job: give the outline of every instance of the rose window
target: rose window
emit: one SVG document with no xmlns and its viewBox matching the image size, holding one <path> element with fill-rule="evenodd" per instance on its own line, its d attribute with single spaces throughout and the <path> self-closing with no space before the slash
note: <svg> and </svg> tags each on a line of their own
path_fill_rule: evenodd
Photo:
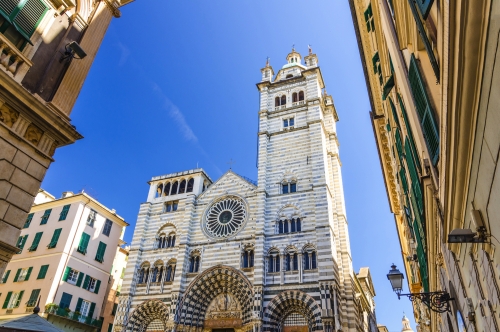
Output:
<svg viewBox="0 0 500 332">
<path fill-rule="evenodd" d="M 218 238 L 222 238 L 229 237 L 235 234 L 241 229 L 245 222 L 247 213 L 245 204 L 239 197 L 229 196 L 231 197 L 226 197 L 212 204 L 208 209 L 205 215 L 204 225 L 205 230 L 208 234 L 210 236 Z"/>
</svg>

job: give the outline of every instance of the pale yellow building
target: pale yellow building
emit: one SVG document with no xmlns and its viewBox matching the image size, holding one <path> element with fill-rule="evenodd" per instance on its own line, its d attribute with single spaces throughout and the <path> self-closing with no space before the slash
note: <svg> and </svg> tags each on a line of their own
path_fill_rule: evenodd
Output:
<svg viewBox="0 0 500 332">
<path fill-rule="evenodd" d="M 500 302 L 499 272 L 500 256 L 494 251 L 500 237 L 500 179 L 497 165 L 500 148 L 500 110 L 497 105 L 500 101 L 500 78 L 498 55 L 500 28 L 500 2 L 487 0 L 467 1 L 423 0 L 349 0 L 371 105 L 370 113 L 391 210 L 394 214 L 408 285 L 402 293 L 445 292 L 456 300 L 449 302 L 450 310 L 441 313 L 431 310 L 420 301 L 413 301 L 417 331 L 500 331 L 498 309 Z M 470 239 L 458 239 L 463 243 L 448 243 L 448 236 L 454 231 L 470 232 Z"/>
<path fill-rule="evenodd" d="M 56 199 L 45 191 L 41 191 L 25 222 L 22 232 L 17 241 L 18 253 L 13 257 L 0 281 L 0 320 L 10 319 L 31 312 L 40 297 L 40 307 L 47 320 L 63 330 L 80 331 L 93 331 L 101 327 L 110 288 L 108 284 L 122 272 L 125 263 L 125 255 L 120 255 L 122 262 L 115 262 L 117 251 L 121 253 L 119 246 L 123 244 L 122 238 L 127 224 L 114 210 L 109 209 L 85 193 L 74 194 L 70 192 L 63 193 L 63 198 Z"/>
<path fill-rule="evenodd" d="M 0 276 L 4 271 L 6 265 L 16 251 L 16 241 L 46 172 L 53 159 L 52 156 L 57 148 L 73 143 L 82 137 L 71 123 L 70 115 L 75 102 L 112 18 L 120 16 L 119 7 L 133 0 L 6 0 L 0 2 L 0 114 Z"/>
</svg>

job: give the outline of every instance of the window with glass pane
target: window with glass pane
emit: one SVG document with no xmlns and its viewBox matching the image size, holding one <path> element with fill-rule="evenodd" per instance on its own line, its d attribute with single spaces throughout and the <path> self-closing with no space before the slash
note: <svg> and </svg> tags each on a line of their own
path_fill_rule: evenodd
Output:
<svg viewBox="0 0 500 332">
<path fill-rule="evenodd" d="M 7 308 L 10 309 L 19 307 L 24 291 L 19 291 L 21 292 L 16 292 L 12 293 L 10 301 Z"/>
<path fill-rule="evenodd" d="M 73 270 L 75 269 L 70 269 L 69 274 L 68 272 L 67 282 L 72 284 L 76 284 L 78 279 L 79 271 Z"/>
<path fill-rule="evenodd" d="M 94 223 L 96 218 L 97 212 L 93 210 L 90 210 L 87 220 L 87 225 L 88 225 L 92 227 L 94 226 Z"/>
<path fill-rule="evenodd" d="M 174 201 L 173 204 L 172 209 L 173 211 L 177 211 L 178 205 L 178 201 Z"/>
<path fill-rule="evenodd" d="M 103 229 L 103 234 L 107 236 L 109 236 L 112 226 L 112 221 L 111 221 L 108 219 L 107 218 Z"/>
<path fill-rule="evenodd" d="M 288 184 L 287 182 L 286 184 L 282 184 L 282 192 L 283 194 L 287 194 L 289 189 Z"/>
<path fill-rule="evenodd" d="M 26 304 L 27 307 L 33 307 L 36 305 L 41 289 L 33 289 L 31 293 L 30 297 L 27 303 Z"/>
<path fill-rule="evenodd" d="M 283 127 L 286 127 L 284 128 L 288 127 L 289 123 L 288 125 L 288 119 L 284 119 L 283 122 Z"/>
<path fill-rule="evenodd" d="M 289 126 L 292 127 L 294 126 L 294 118 L 290 118 L 289 121 Z"/>
<path fill-rule="evenodd" d="M 296 192 L 296 183 L 290 183 L 290 192 Z"/>
</svg>

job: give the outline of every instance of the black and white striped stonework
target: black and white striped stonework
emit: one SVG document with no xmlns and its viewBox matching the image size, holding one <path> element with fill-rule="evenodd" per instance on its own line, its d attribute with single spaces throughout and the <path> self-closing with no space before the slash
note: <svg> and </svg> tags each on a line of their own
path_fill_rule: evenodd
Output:
<svg viewBox="0 0 500 332">
<path fill-rule="evenodd" d="M 115 331 L 145 331 L 149 323 L 170 332 L 179 331 L 211 332 L 211 327 L 207 326 L 207 312 L 219 294 L 230 294 L 238 303 L 238 319 L 227 318 L 239 332 L 281 332 L 285 327 L 306 326 L 309 331 L 352 331 L 363 318 L 354 303 L 353 281 L 355 277 L 352 266 L 336 130 L 337 114 L 330 97 L 325 92 L 320 70 L 315 64 L 305 68 L 296 61 L 281 69 L 275 81 L 267 79 L 258 84 L 260 94 L 257 185 L 229 170 L 214 183 L 201 168 L 152 178 L 147 201 L 140 206 L 114 326 Z M 168 183 L 190 183 L 190 190 L 164 191 Z M 293 95 L 303 92 L 305 100 L 293 101 Z M 283 190 L 285 184 L 294 183 L 294 190 Z M 297 52 L 289 54 L 289 59 L 299 59 Z M 238 202 L 236 208 L 220 202 Z M 274 107 L 277 95 L 280 99 L 280 107 Z M 169 238 L 176 241 L 164 242 Z"/>
</svg>

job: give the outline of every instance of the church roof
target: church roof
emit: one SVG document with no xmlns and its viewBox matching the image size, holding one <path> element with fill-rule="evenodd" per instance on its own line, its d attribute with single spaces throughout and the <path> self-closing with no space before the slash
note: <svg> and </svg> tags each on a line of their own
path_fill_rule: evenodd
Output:
<svg viewBox="0 0 500 332">
<path fill-rule="evenodd" d="M 64 332 L 57 328 L 49 322 L 37 314 L 33 313 L 33 314 L 28 315 L 2 323 L 0 323 L 0 327 L 15 330 L 27 331 L 54 332 Z"/>
</svg>

